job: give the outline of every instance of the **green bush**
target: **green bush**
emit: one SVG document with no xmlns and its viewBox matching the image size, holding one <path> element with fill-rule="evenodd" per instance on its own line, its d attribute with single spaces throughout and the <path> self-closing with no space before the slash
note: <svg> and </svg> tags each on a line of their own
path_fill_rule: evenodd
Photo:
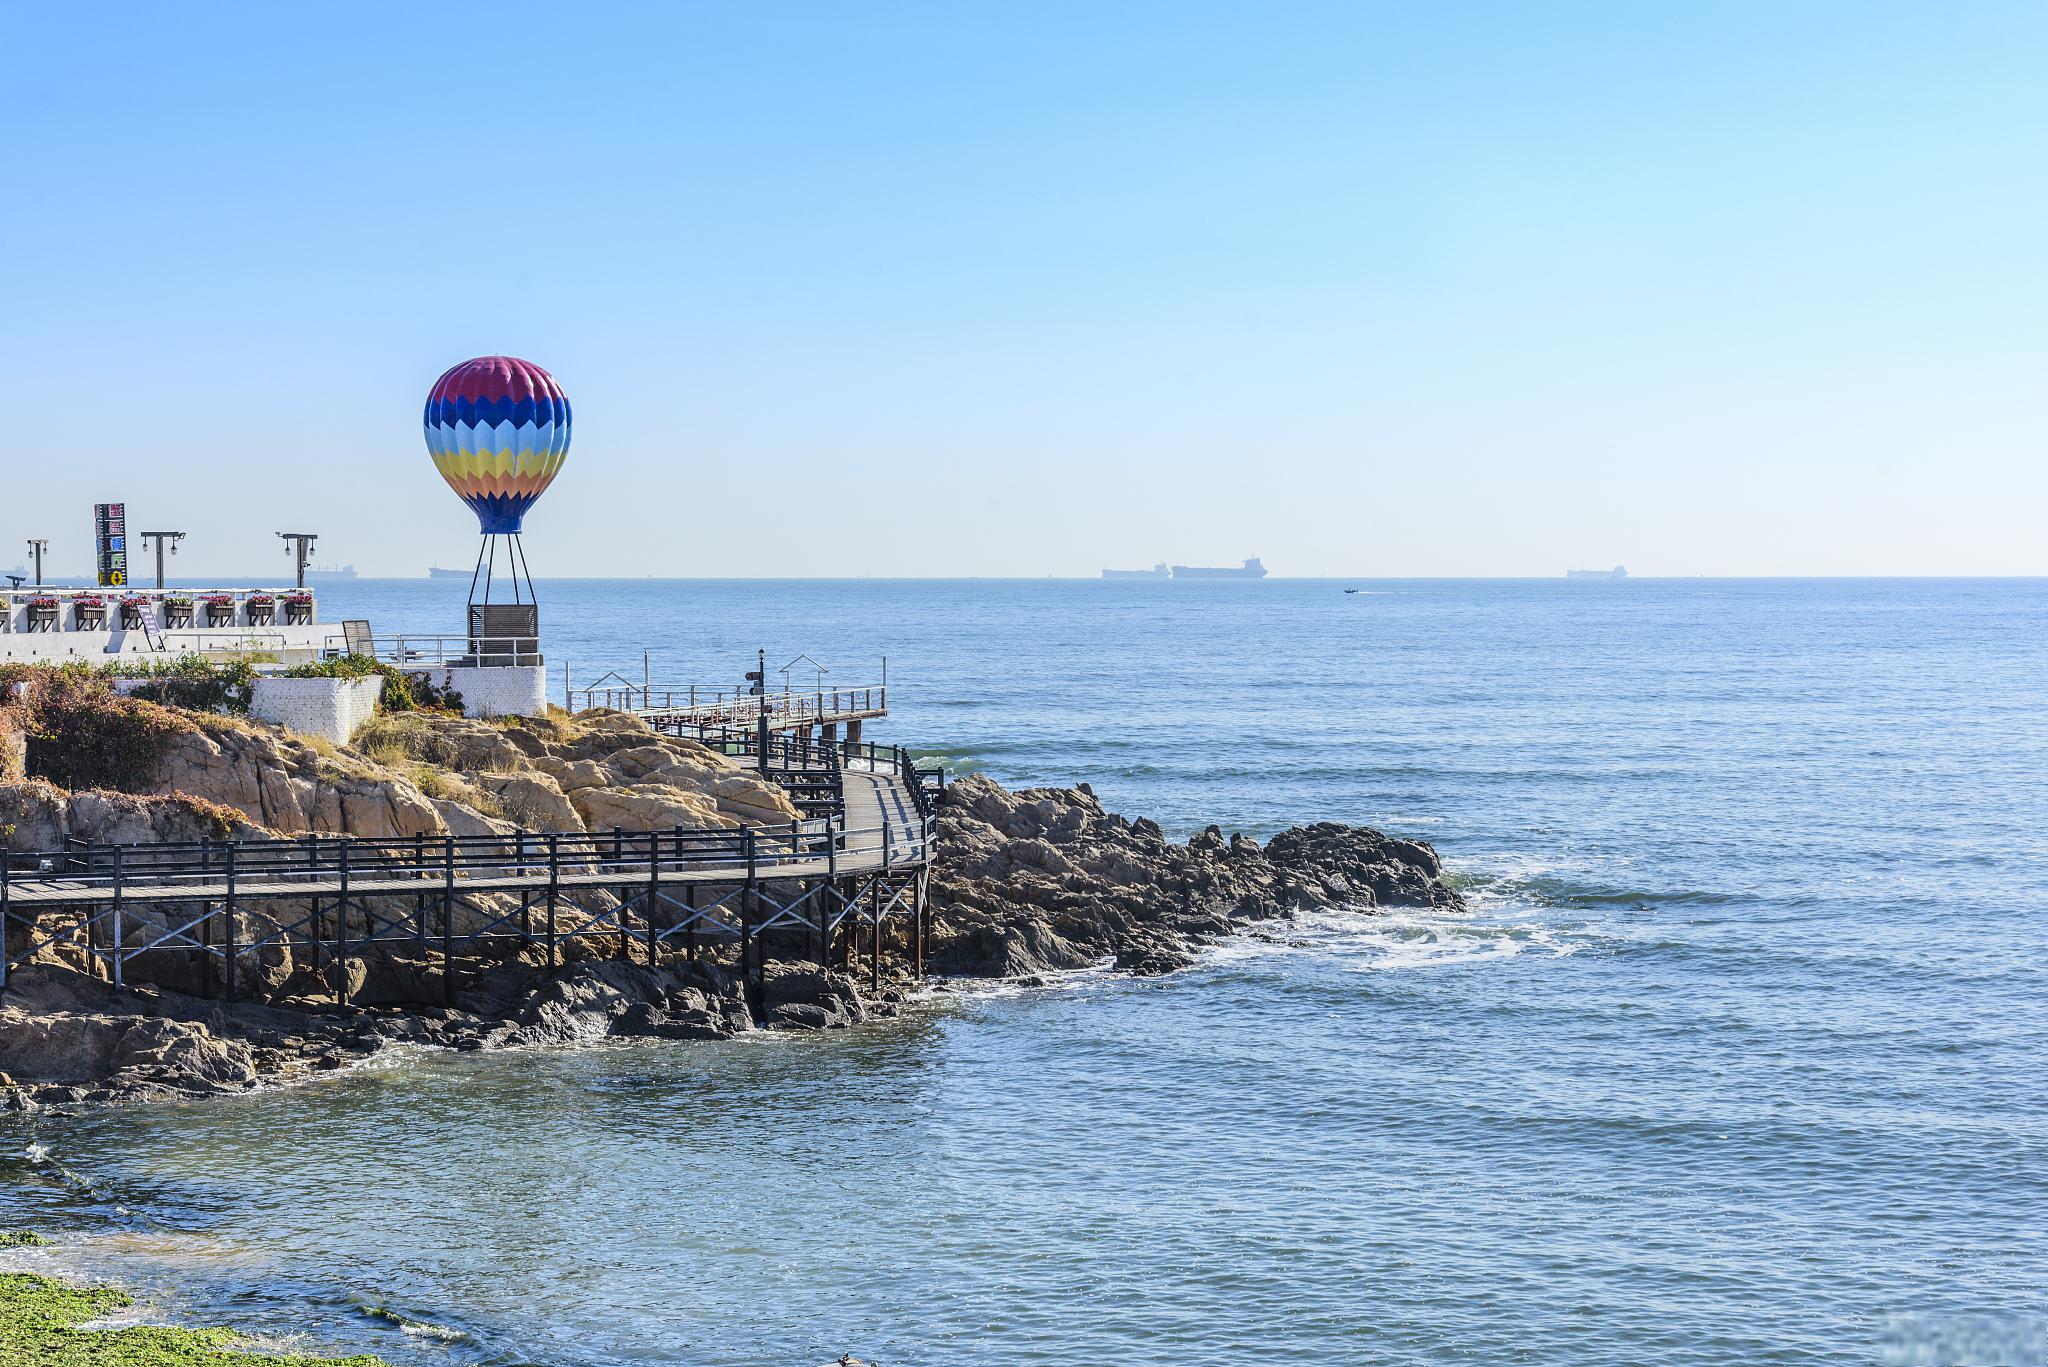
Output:
<svg viewBox="0 0 2048 1367">
<path fill-rule="evenodd" d="M 26 677 L 8 680 L 23 685 L 17 704 L 27 741 L 27 770 L 31 777 L 42 777 L 67 789 L 108 788 L 131 792 L 146 790 L 165 751 L 175 738 L 195 728 L 175 711 L 148 700 L 115 695 L 109 674 L 80 662 L 55 666 L 34 666 Z"/>
<path fill-rule="evenodd" d="M 357 679 L 380 675 L 385 679 L 380 701 L 383 709 L 390 712 L 431 711 L 460 713 L 464 704 L 457 690 L 437 688 L 425 672 L 409 672 L 360 654 L 349 654 L 298 666 L 282 672 L 289 677 L 319 677 Z"/>
<path fill-rule="evenodd" d="M 220 659 L 190 654 L 173 661 L 145 661 L 113 665 L 116 676 L 146 680 L 131 696 L 189 710 L 247 715 L 257 673 L 253 661 L 247 657 Z"/>
</svg>

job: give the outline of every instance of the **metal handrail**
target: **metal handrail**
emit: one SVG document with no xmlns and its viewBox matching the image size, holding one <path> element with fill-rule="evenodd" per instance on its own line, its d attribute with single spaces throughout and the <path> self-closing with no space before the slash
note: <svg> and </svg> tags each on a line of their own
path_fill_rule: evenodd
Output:
<svg viewBox="0 0 2048 1367">
<path fill-rule="evenodd" d="M 750 866 L 771 868 L 835 857 L 884 854 L 893 865 L 926 863 L 936 821 L 923 779 L 933 771 L 916 769 L 906 750 L 864 743 L 830 743 L 782 737 L 771 740 L 771 757 L 836 766 L 843 755 L 905 777 L 919 815 L 915 825 L 847 828 L 842 814 L 775 825 L 724 829 L 552 833 L 522 829 L 502 834 L 430 837 L 363 837 L 314 834 L 284 839 L 113 844 L 68 837 L 62 849 L 0 854 L 0 884 L 56 883 L 147 900 L 152 889 L 160 895 L 218 883 L 229 868 L 243 884 L 318 883 L 349 867 L 364 882 L 502 877 L 584 871 L 604 874 L 722 870 L 742 873 Z M 752 740 L 730 742 L 744 750 Z"/>
<path fill-rule="evenodd" d="M 463 634 L 398 633 L 372 636 L 369 643 L 371 655 L 378 660 L 399 665 L 460 664 L 466 660 L 488 657 L 499 663 L 507 661 L 515 665 L 538 665 L 546 663 L 535 637 L 479 637 Z M 334 654 L 349 653 L 346 638 L 339 633 L 327 637 L 325 649 Z"/>
<path fill-rule="evenodd" d="M 565 701 L 571 711 L 600 707 L 617 711 L 639 713 L 653 712 L 738 725 L 758 721 L 764 696 L 728 686 L 665 684 L 636 684 L 622 680 L 565 690 Z M 886 712 L 887 684 L 865 684 L 806 690 L 787 690 L 765 694 L 770 720 L 823 719 L 853 715 L 879 715 Z"/>
</svg>

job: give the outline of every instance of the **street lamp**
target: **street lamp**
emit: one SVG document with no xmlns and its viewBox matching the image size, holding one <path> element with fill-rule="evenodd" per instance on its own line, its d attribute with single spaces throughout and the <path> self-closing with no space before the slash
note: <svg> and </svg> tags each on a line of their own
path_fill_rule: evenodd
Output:
<svg viewBox="0 0 2048 1367">
<path fill-rule="evenodd" d="M 33 559 L 35 585 L 39 587 L 43 585 L 43 559 L 48 543 L 46 538 L 29 538 L 27 543 Z"/>
<path fill-rule="evenodd" d="M 317 534 L 290 532 L 281 532 L 276 535 L 292 544 L 288 549 L 288 554 L 294 554 L 296 562 L 296 587 L 304 590 L 306 570 Z"/>
<path fill-rule="evenodd" d="M 146 546 L 154 539 L 156 556 L 156 587 L 159 591 L 165 588 L 165 546 L 168 541 L 171 555 L 177 554 L 177 542 L 183 539 L 186 533 L 181 531 L 147 531 L 139 533 Z"/>
</svg>

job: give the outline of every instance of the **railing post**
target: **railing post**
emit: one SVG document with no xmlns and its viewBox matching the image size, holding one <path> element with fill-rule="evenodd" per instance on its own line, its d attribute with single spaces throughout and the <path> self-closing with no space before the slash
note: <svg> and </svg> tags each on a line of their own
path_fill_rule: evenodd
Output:
<svg viewBox="0 0 2048 1367">
<path fill-rule="evenodd" d="M 416 958 L 423 965 L 427 956 L 425 907 L 426 901 L 424 893 L 416 893 L 413 918 Z M 424 834 L 416 834 L 414 840 L 412 873 L 415 878 L 424 881 L 427 876 L 425 863 Z"/>
<path fill-rule="evenodd" d="M 844 905 L 839 890 L 837 862 L 838 847 L 843 834 L 844 812 L 828 816 L 826 836 L 827 885 L 821 896 L 819 918 L 819 963 L 821 970 L 829 969 L 831 946 L 832 919 L 830 910 L 835 902 Z"/>
<path fill-rule="evenodd" d="M 112 981 L 117 988 L 124 985 L 124 965 L 122 955 L 124 941 L 123 868 L 124 848 L 118 844 L 114 846 L 113 865 L 112 930 Z"/>
<path fill-rule="evenodd" d="M 8 932 L 11 913 L 11 854 L 4 846 L 0 846 L 0 992 L 7 988 L 10 957 L 8 941 Z"/>
<path fill-rule="evenodd" d="M 549 833 L 548 838 L 549 877 L 546 913 L 547 961 L 550 971 L 557 967 L 557 935 L 556 914 L 559 897 L 560 862 L 558 833 Z"/>
<path fill-rule="evenodd" d="M 238 842 L 231 839 L 227 844 L 226 857 L 226 882 L 224 906 L 226 920 L 224 944 L 224 958 L 227 999 L 232 1002 L 237 999 L 237 983 L 236 966 L 239 955 L 238 943 L 236 877 L 236 861 Z"/>
<path fill-rule="evenodd" d="M 452 1004 L 453 990 L 453 947 L 452 918 L 455 884 L 455 864 L 454 839 L 452 835 L 444 837 L 444 873 L 441 927 L 442 991 L 444 1006 Z"/>
<path fill-rule="evenodd" d="M 198 921 L 199 949 L 199 983 L 202 996 L 212 998 L 211 940 L 212 912 L 202 901 L 203 913 Z M 201 878 L 202 882 L 210 875 L 212 837 L 201 837 Z"/>
<path fill-rule="evenodd" d="M 531 889 L 523 885 L 528 873 L 525 844 L 527 835 L 523 828 L 515 833 L 514 866 L 522 883 L 520 895 L 520 920 L 522 951 L 531 943 Z"/>
<path fill-rule="evenodd" d="M 348 975 L 346 967 L 348 947 L 348 916 L 351 842 L 345 839 L 341 842 L 339 856 L 339 889 L 336 904 L 335 959 L 334 996 L 338 1005 L 346 1006 L 349 1001 Z"/>
<path fill-rule="evenodd" d="M 870 990 L 879 989 L 880 944 L 886 905 L 887 881 L 892 861 L 893 832 L 889 816 L 885 810 L 883 817 L 883 879 L 877 890 L 878 905 L 872 914 L 870 941 Z"/>
<path fill-rule="evenodd" d="M 754 958 L 753 927 L 758 897 L 757 845 L 754 827 L 744 827 L 743 832 L 746 870 L 741 912 L 741 972 L 743 991 L 751 1020 L 759 1018 L 755 979 L 751 966 Z"/>
<path fill-rule="evenodd" d="M 659 872 L 660 866 L 659 847 L 660 833 L 650 829 L 649 834 L 649 876 L 646 912 L 646 945 L 649 967 L 655 967 L 657 960 L 657 937 L 655 921 L 655 913 L 659 903 Z"/>
<path fill-rule="evenodd" d="M 926 956 L 928 945 L 929 919 L 927 911 L 929 865 L 921 868 L 916 876 L 914 937 L 915 975 L 920 980 L 924 977 Z"/>
</svg>

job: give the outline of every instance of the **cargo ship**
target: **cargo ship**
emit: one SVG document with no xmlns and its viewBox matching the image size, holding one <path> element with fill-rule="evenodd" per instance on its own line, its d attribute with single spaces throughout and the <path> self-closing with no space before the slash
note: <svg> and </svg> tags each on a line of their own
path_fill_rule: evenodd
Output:
<svg viewBox="0 0 2048 1367">
<path fill-rule="evenodd" d="M 429 577 L 438 579 L 447 578 L 457 579 L 474 577 L 474 570 L 467 570 L 430 566 L 428 573 Z"/>
<path fill-rule="evenodd" d="M 1627 574 L 1625 567 L 1618 565 L 1610 569 L 1575 569 L 1566 571 L 1566 578 L 1573 580 L 1618 580 L 1626 578 Z"/>
<path fill-rule="evenodd" d="M 1172 566 L 1170 572 L 1173 579 L 1260 579 L 1266 577 L 1268 572 L 1258 557 L 1251 557 L 1244 560 L 1240 568 Z"/>
<path fill-rule="evenodd" d="M 1166 579 L 1170 577 L 1169 567 L 1161 561 L 1149 570 L 1125 570 L 1105 568 L 1101 572 L 1101 578 L 1122 580 L 1137 579 Z"/>
<path fill-rule="evenodd" d="M 337 581 L 358 578 L 356 568 L 351 564 L 339 566 L 309 566 L 305 572 L 307 580 Z"/>
</svg>

